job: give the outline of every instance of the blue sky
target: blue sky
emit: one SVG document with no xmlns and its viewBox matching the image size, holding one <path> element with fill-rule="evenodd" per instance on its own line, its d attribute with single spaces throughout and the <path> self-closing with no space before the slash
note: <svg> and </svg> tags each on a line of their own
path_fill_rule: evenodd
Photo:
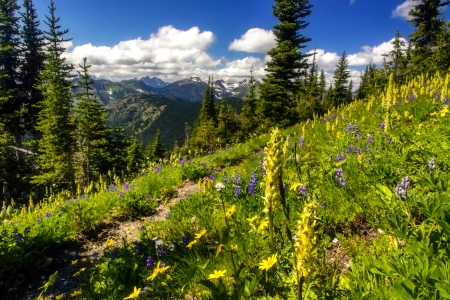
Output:
<svg viewBox="0 0 450 300">
<path fill-rule="evenodd" d="M 77 65 L 85 55 L 92 66 L 91 73 L 96 76 L 113 80 L 156 76 L 169 82 L 197 75 L 204 80 L 211 74 L 215 79 L 240 80 L 248 77 L 250 66 L 254 66 L 256 78 L 264 77 L 264 65 L 269 58 L 266 53 L 274 44 L 272 28 L 278 21 L 272 14 L 273 0 L 220 0 L 216 1 L 196 0 L 112 0 L 108 1 L 94 0 L 55 0 L 56 15 L 61 18 L 62 29 L 69 29 L 68 37 L 73 38 L 72 42 L 67 44 L 67 60 Z M 412 25 L 405 20 L 414 0 L 311 0 L 312 12 L 305 20 L 311 23 L 302 33 L 312 39 L 305 51 L 311 51 L 317 47 L 319 68 L 323 68 L 327 74 L 327 79 L 331 77 L 338 59 L 344 50 L 349 54 L 350 70 L 354 81 L 358 82 L 359 73 L 370 61 L 381 63 L 381 54 L 390 50 L 390 42 L 398 28 L 405 37 L 414 31 Z M 49 0 L 35 0 L 34 3 L 41 21 L 48 12 Z M 42 30 L 47 26 L 41 22 Z"/>
</svg>

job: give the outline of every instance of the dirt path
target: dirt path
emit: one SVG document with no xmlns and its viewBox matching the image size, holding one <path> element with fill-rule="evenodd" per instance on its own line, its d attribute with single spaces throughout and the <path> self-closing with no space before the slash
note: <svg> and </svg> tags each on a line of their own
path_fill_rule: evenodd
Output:
<svg viewBox="0 0 450 300">
<path fill-rule="evenodd" d="M 179 198 L 187 195 L 191 195 L 199 191 L 198 184 L 187 179 L 177 190 L 178 192 L 177 197 L 171 199 L 166 203 L 161 204 L 156 208 L 156 212 L 152 215 L 133 220 L 123 218 L 119 219 L 115 219 L 98 227 L 95 236 L 89 236 L 80 234 L 76 243 L 72 245 L 64 247 L 64 249 L 50 249 L 49 253 L 52 269 L 58 270 L 58 275 L 53 286 L 49 288 L 43 299 L 55 299 L 56 296 L 65 293 L 64 299 L 68 299 L 68 296 L 79 287 L 82 282 L 88 278 L 82 273 L 76 277 L 72 275 L 83 268 L 91 267 L 94 258 L 102 256 L 108 239 L 114 240 L 114 247 L 119 247 L 126 243 L 131 243 L 139 241 L 139 232 L 147 220 L 166 220 L 166 214 L 170 212 L 170 207 L 179 202 Z M 6 300 L 16 300 L 21 299 L 26 300 L 36 299 L 39 293 L 37 289 L 47 282 L 49 276 L 42 276 L 25 285 L 22 289 L 10 294 Z"/>
</svg>

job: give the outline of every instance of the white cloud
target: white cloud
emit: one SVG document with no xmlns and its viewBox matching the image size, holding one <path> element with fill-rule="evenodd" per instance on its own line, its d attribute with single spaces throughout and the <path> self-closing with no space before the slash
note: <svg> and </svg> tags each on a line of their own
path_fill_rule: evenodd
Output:
<svg viewBox="0 0 450 300">
<path fill-rule="evenodd" d="M 236 39 L 230 44 L 228 49 L 234 51 L 254 52 L 259 53 L 266 53 L 276 45 L 275 36 L 271 30 L 267 30 L 259 28 L 251 28 L 243 35 L 242 35 L 240 39 Z"/>
<path fill-rule="evenodd" d="M 143 40 L 139 37 L 133 40 L 123 41 L 112 47 L 96 46 L 89 44 L 73 47 L 72 43 L 64 45 L 70 50 L 65 53 L 66 60 L 77 65 L 82 62 L 83 57 L 88 57 L 88 63 L 92 65 L 90 72 L 98 77 L 115 80 L 126 79 L 154 74 L 154 76 L 161 75 L 162 78 L 183 79 L 179 76 L 186 73 L 193 74 L 197 68 L 210 68 L 220 66 L 221 59 L 215 59 L 206 51 L 216 39 L 211 31 L 200 32 L 199 27 L 193 27 L 188 30 L 179 30 L 170 25 L 159 28 L 156 34 L 152 33 L 148 39 Z"/>
<path fill-rule="evenodd" d="M 392 18 L 398 17 L 406 20 L 412 19 L 411 18 L 408 14 L 411 9 L 415 6 L 414 0 L 406 0 L 406 1 L 396 7 L 392 12 Z"/>
</svg>

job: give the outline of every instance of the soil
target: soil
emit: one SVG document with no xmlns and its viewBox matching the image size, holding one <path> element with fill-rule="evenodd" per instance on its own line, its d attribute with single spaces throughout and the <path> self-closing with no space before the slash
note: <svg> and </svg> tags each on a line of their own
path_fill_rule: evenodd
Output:
<svg viewBox="0 0 450 300">
<path fill-rule="evenodd" d="M 166 220 L 165 215 L 170 212 L 170 207 L 179 202 L 179 197 L 188 194 L 192 195 L 200 190 L 197 183 L 187 180 L 177 189 L 178 193 L 177 197 L 170 199 L 167 203 L 163 203 L 158 206 L 154 214 L 149 216 L 142 216 L 136 219 L 130 219 L 126 217 L 116 218 L 107 223 L 102 224 L 96 228 L 95 232 L 85 233 L 81 233 L 78 237 L 76 242 L 48 249 L 47 254 L 51 263 L 48 268 L 49 272 L 38 278 L 26 278 L 20 283 L 16 289 L 3 296 L 2 299 L 9 300 L 26 300 L 37 299 L 41 291 L 37 289 L 44 285 L 48 280 L 50 275 L 58 271 L 55 283 L 51 286 L 41 299 L 48 300 L 53 300 L 58 295 L 64 293 L 65 297 L 62 299 L 67 299 L 69 295 L 79 288 L 81 283 L 87 279 L 86 275 L 82 272 L 79 276 L 74 277 L 73 275 L 82 268 L 88 269 L 93 263 L 94 253 L 100 257 L 106 247 L 105 243 L 109 239 L 114 240 L 114 246 L 120 246 L 126 243 L 131 243 L 139 241 L 139 232 L 148 220 Z"/>
</svg>

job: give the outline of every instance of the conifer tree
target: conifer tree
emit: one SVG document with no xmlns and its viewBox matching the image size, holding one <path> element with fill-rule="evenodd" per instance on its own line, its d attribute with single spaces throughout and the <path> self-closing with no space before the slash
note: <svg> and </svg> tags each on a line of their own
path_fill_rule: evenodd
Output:
<svg viewBox="0 0 450 300">
<path fill-rule="evenodd" d="M 215 125 L 217 122 L 216 114 L 215 110 L 213 92 L 213 88 L 211 82 L 211 78 L 209 78 L 207 86 L 204 93 L 204 96 L 200 113 L 198 120 L 198 124 L 199 126 L 203 123 L 209 120 L 211 120 Z"/>
<path fill-rule="evenodd" d="M 79 76 L 78 87 L 81 91 L 76 96 L 78 102 L 75 108 L 75 117 L 76 127 L 75 131 L 76 145 L 76 164 L 78 168 L 77 178 L 84 186 L 88 185 L 91 181 L 95 181 L 101 173 L 105 172 L 106 161 L 107 153 L 106 149 L 107 145 L 107 136 L 108 132 L 106 125 L 107 114 L 103 106 L 93 92 L 93 81 L 87 70 L 92 66 L 86 64 L 88 58 L 83 58 L 83 65 L 80 64 L 81 71 L 78 71 Z"/>
<path fill-rule="evenodd" d="M 45 44 L 42 30 L 39 29 L 40 22 L 37 18 L 36 11 L 31 0 L 23 0 L 23 8 L 26 10 L 21 14 L 22 20 L 22 27 L 20 33 L 22 41 L 22 60 L 20 68 L 20 72 L 21 90 L 23 99 L 24 113 L 23 117 L 25 130 L 32 133 L 34 138 L 39 138 L 35 129 L 37 125 L 38 116 L 41 108 L 40 104 L 43 99 L 42 92 L 37 87 L 40 76 L 44 68 L 45 55 L 44 50 Z"/>
<path fill-rule="evenodd" d="M 342 103 L 346 103 L 348 92 L 348 82 L 350 75 L 349 71 L 347 69 L 348 65 L 348 61 L 346 56 L 346 52 L 344 51 L 337 65 L 333 76 L 334 80 L 334 91 L 333 95 L 332 106 L 336 107 Z"/>
<path fill-rule="evenodd" d="M 394 39 L 391 43 L 394 49 L 387 53 L 382 55 L 390 60 L 386 63 L 387 68 L 393 72 L 394 76 L 394 82 L 398 84 L 399 83 L 404 82 L 403 78 L 405 74 L 405 69 L 404 71 L 406 57 L 405 53 L 406 49 L 405 50 L 406 44 L 404 40 L 403 40 L 401 35 L 398 29 L 397 30 L 396 35 Z"/>
<path fill-rule="evenodd" d="M 127 169 L 127 150 L 130 144 L 129 137 L 125 135 L 124 130 L 124 126 L 118 125 L 112 130 L 109 145 L 110 149 L 109 150 L 111 162 L 111 170 L 116 174 L 120 174 Z"/>
<path fill-rule="evenodd" d="M 137 173 L 140 169 L 142 165 L 143 161 L 143 153 L 141 144 L 136 135 L 135 129 L 133 127 L 130 139 L 130 145 L 128 146 L 127 153 L 127 169 L 129 173 L 129 174 L 133 174 Z"/>
<path fill-rule="evenodd" d="M 61 25 L 57 25 L 61 18 L 55 16 L 55 9 L 54 2 L 51 0 L 49 8 L 50 12 L 50 16 L 46 16 L 47 21 L 45 21 L 49 28 L 45 33 L 45 38 L 48 42 L 46 49 L 46 63 L 40 80 L 41 84 L 38 88 L 42 91 L 44 99 L 41 104 L 42 107 L 40 112 L 36 129 L 41 133 L 42 137 L 39 141 L 39 155 L 38 160 L 42 174 L 34 176 L 34 182 L 38 184 L 51 184 L 61 186 L 64 188 L 71 188 L 73 192 L 75 187 L 73 162 L 74 142 L 73 132 L 74 132 L 73 114 L 72 91 L 71 93 L 72 84 L 70 79 L 74 77 L 71 73 L 74 67 L 65 63 L 65 58 L 61 56 L 66 50 L 60 44 L 71 40 L 63 37 L 69 30 L 60 30 Z"/>
<path fill-rule="evenodd" d="M 13 142 L 15 146 L 20 146 L 21 142 L 22 129 L 21 122 L 21 115 L 20 111 L 22 106 L 22 100 L 20 96 L 18 83 L 19 79 L 18 69 L 19 65 L 20 49 L 19 26 L 18 22 L 19 18 L 15 15 L 19 7 L 16 0 L 0 0 L 0 119 L 3 127 L 13 138 Z"/>
<path fill-rule="evenodd" d="M 249 89 L 243 100 L 244 104 L 242 111 L 243 121 L 243 125 L 247 133 L 253 132 L 257 128 L 258 124 L 256 119 L 257 99 L 255 90 L 256 88 L 255 84 L 255 80 L 253 76 L 253 65 L 250 70 Z"/>
<path fill-rule="evenodd" d="M 450 4 L 450 0 L 414 0 L 418 3 L 410 10 L 409 14 L 412 18 L 407 22 L 411 22 L 416 29 L 409 37 L 414 46 L 412 50 L 412 66 L 414 74 L 419 74 L 428 71 L 428 66 L 434 54 L 438 35 L 441 33 L 445 23 L 441 17 L 441 9 L 449 4 Z"/>
<path fill-rule="evenodd" d="M 273 7 L 273 14 L 281 23 L 274 25 L 274 34 L 276 38 L 276 46 L 267 53 L 272 57 L 271 61 L 267 62 L 265 70 L 269 73 L 259 88 L 260 97 L 258 103 L 258 111 L 260 115 L 268 121 L 268 125 L 279 124 L 283 126 L 293 124 L 297 119 L 295 96 L 296 87 L 293 81 L 301 75 L 302 70 L 306 70 L 309 66 L 306 58 L 310 55 L 300 52 L 311 39 L 304 36 L 299 31 L 303 30 L 310 24 L 303 19 L 311 14 L 312 5 L 309 4 L 309 0 L 275 0 L 275 4 Z"/>
<path fill-rule="evenodd" d="M 348 87 L 348 89 L 345 103 L 351 103 L 353 100 L 353 91 L 352 93 L 353 86 L 353 82 L 351 79 Z"/>
<path fill-rule="evenodd" d="M 154 160 L 158 161 L 164 157 L 165 151 L 163 143 L 162 145 L 161 134 L 160 129 L 158 128 L 154 139 L 152 143 L 152 156 Z"/>
<path fill-rule="evenodd" d="M 319 91 L 319 95 L 320 99 L 319 100 L 322 106 L 323 106 L 323 104 L 326 92 L 326 81 L 325 74 L 322 68 L 318 85 Z"/>
</svg>

